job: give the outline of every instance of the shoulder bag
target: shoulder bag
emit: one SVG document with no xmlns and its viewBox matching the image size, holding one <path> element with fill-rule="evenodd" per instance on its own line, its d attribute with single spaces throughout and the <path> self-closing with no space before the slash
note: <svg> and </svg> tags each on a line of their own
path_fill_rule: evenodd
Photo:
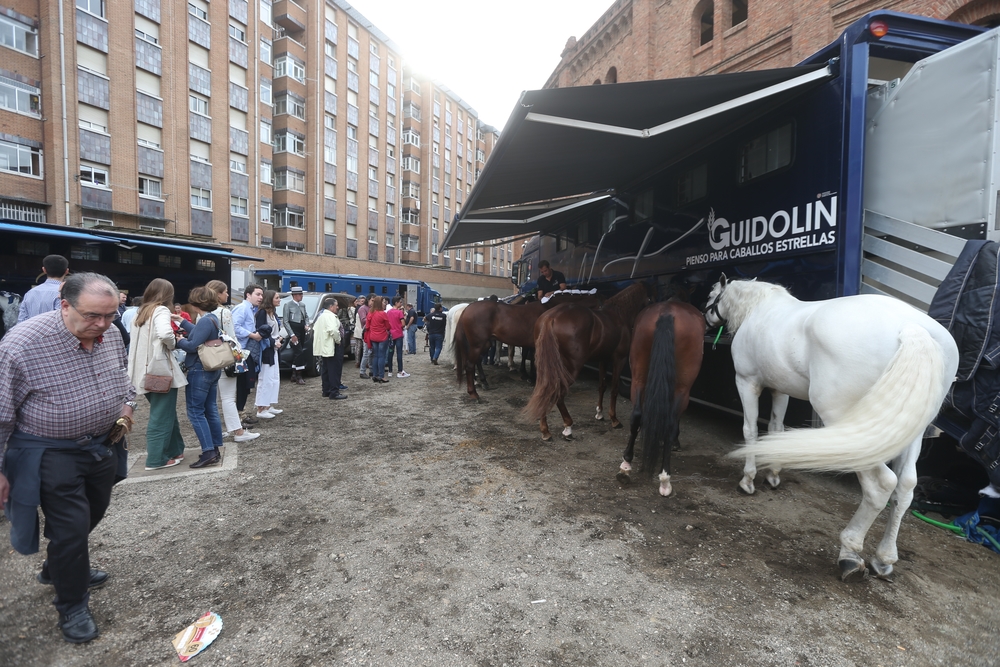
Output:
<svg viewBox="0 0 1000 667">
<path fill-rule="evenodd" d="M 198 356 L 205 371 L 213 371 L 222 369 L 234 364 L 236 360 L 234 352 L 231 346 L 222 340 L 223 331 L 219 329 L 217 338 L 212 340 L 207 341 L 198 347 Z M 218 322 L 214 316 L 206 313 L 206 317 L 211 317 L 218 327 Z"/>
<path fill-rule="evenodd" d="M 166 393 L 170 391 L 173 382 L 173 378 L 169 361 L 166 357 L 166 351 L 161 341 L 156 339 L 151 358 L 147 357 L 145 372 L 142 382 L 142 387 L 146 392 L 155 393 Z M 152 316 L 146 323 L 148 331 L 148 346 L 153 347 L 154 343 L 153 334 L 154 328 Z M 162 351 L 161 359 L 156 357 Z"/>
</svg>

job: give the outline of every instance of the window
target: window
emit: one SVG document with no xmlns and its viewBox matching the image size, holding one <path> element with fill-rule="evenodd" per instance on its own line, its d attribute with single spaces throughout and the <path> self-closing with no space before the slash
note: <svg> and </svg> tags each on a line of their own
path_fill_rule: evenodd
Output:
<svg viewBox="0 0 1000 667">
<path fill-rule="evenodd" d="M 305 193 L 305 178 L 303 174 L 284 168 L 277 168 L 274 172 L 274 190 L 288 190 Z"/>
<path fill-rule="evenodd" d="M 189 107 L 192 112 L 197 113 L 201 115 L 208 116 L 209 112 L 209 101 L 201 96 L 190 94 L 189 97 Z"/>
<path fill-rule="evenodd" d="M 300 119 L 305 120 L 305 109 L 304 102 L 299 98 L 288 94 L 282 93 L 275 97 L 274 111 L 275 115 L 288 114 Z"/>
<path fill-rule="evenodd" d="M 152 140 L 140 137 L 137 140 L 137 144 L 143 146 L 151 148 L 160 149 L 162 145 Z"/>
<path fill-rule="evenodd" d="M 40 93 L 39 89 L 5 77 L 0 76 L 0 107 L 13 111 L 40 117 Z"/>
<path fill-rule="evenodd" d="M 377 230 L 371 229 L 369 227 L 368 234 L 368 239 L 370 243 L 377 243 Z"/>
<path fill-rule="evenodd" d="M 103 0 L 76 0 L 76 7 L 99 17 L 104 17 L 104 11 Z"/>
<path fill-rule="evenodd" d="M 732 0 L 731 26 L 736 26 L 746 21 L 748 17 L 748 0 Z"/>
<path fill-rule="evenodd" d="M 418 158 L 411 156 L 404 156 L 402 160 L 401 166 L 404 171 L 411 171 L 415 173 L 420 173 L 420 162 Z"/>
<path fill-rule="evenodd" d="M 216 267 L 215 260 L 207 259 L 197 259 L 195 269 L 201 271 L 214 272 Z"/>
<path fill-rule="evenodd" d="M 107 129 L 105 125 L 99 124 L 93 121 L 86 120 L 81 118 L 79 121 L 79 127 L 81 128 L 99 132 L 103 133 L 107 133 Z"/>
<path fill-rule="evenodd" d="M 272 4 L 270 0 L 261 0 L 260 5 L 260 20 L 269 26 L 272 26 Z"/>
<path fill-rule="evenodd" d="M 792 155 L 793 123 L 788 123 L 765 134 L 757 137 L 743 146 L 741 151 L 740 182 L 744 183 L 791 164 Z"/>
<path fill-rule="evenodd" d="M 105 168 L 100 168 L 88 165 L 81 165 L 79 179 L 81 182 L 104 188 L 108 188 L 108 172 Z"/>
<path fill-rule="evenodd" d="M 273 223 L 276 228 L 287 227 L 300 229 L 304 229 L 304 216 L 303 212 L 290 210 L 286 208 L 277 208 L 274 212 Z"/>
<path fill-rule="evenodd" d="M 395 204 L 391 203 L 386 203 L 386 216 L 391 217 L 395 217 Z"/>
<path fill-rule="evenodd" d="M 206 11 L 195 5 L 191 3 L 188 3 L 188 11 L 191 15 L 201 19 L 204 21 L 208 22 L 208 16 Z M 81 0 L 77 0 L 78 6 Z"/>
<path fill-rule="evenodd" d="M 438 253 L 438 243 L 432 243 L 432 248 L 431 250 L 432 254 L 437 255 Z"/>
<path fill-rule="evenodd" d="M 357 192 L 353 190 L 348 189 L 346 192 L 346 201 L 348 205 L 357 206 Z"/>
<path fill-rule="evenodd" d="M 325 113 L 324 118 L 324 128 L 334 130 L 336 129 L 336 120 L 334 116 Z"/>
<path fill-rule="evenodd" d="M 261 39 L 260 48 L 260 57 L 261 61 L 269 65 L 272 65 L 272 44 L 269 40 Z"/>
<path fill-rule="evenodd" d="M 368 178 L 371 180 L 378 180 L 378 171 L 376 166 L 369 165 L 368 170 Z"/>
<path fill-rule="evenodd" d="M 346 165 L 347 171 L 357 175 L 358 172 L 359 164 L 357 156 L 348 155 L 347 158 Z"/>
<path fill-rule="evenodd" d="M 274 135 L 273 148 L 275 153 L 288 152 L 293 153 L 297 155 L 304 156 L 305 152 L 304 138 L 293 133 L 285 131 L 280 131 Z"/>
<path fill-rule="evenodd" d="M 700 18 L 699 32 L 700 36 L 700 45 L 704 45 L 712 42 L 714 35 L 714 3 L 710 1 L 704 5 Z"/>
<path fill-rule="evenodd" d="M 38 56 L 38 39 L 37 30 L 6 16 L 0 15 L 0 44 L 33 56 Z"/>
<path fill-rule="evenodd" d="M 370 51 L 373 55 L 378 56 L 379 54 L 379 47 L 377 43 L 371 41 L 370 46 Z"/>
<path fill-rule="evenodd" d="M 260 85 L 260 101 L 265 104 L 269 105 L 272 104 L 272 85 L 270 81 L 262 79 Z"/>
<path fill-rule="evenodd" d="M 272 224 L 271 203 L 268 201 L 261 201 L 260 207 L 261 215 L 261 222 L 267 224 Z"/>
<path fill-rule="evenodd" d="M 270 121 L 265 120 L 261 120 L 260 125 L 260 137 L 261 143 L 268 144 L 272 144 L 272 125 Z"/>
<path fill-rule="evenodd" d="M 332 42 L 326 41 L 324 45 L 324 52 L 326 56 L 332 59 L 336 59 L 336 47 Z"/>
<path fill-rule="evenodd" d="M 150 197 L 159 199 L 162 198 L 162 185 L 159 180 L 147 177 L 140 176 L 138 180 L 140 184 L 138 188 L 140 196 Z"/>
<path fill-rule="evenodd" d="M 355 24 L 348 22 L 348 36 L 357 39 L 358 35 L 358 28 Z"/>
<path fill-rule="evenodd" d="M 357 61 L 354 59 L 349 57 L 348 60 L 347 67 L 349 71 L 356 73 L 358 72 L 358 68 Z"/>
<path fill-rule="evenodd" d="M 211 209 L 211 190 L 202 188 L 191 187 L 191 206 L 198 208 Z"/>
<path fill-rule="evenodd" d="M 281 55 L 276 58 L 274 62 L 274 73 L 275 77 L 288 76 L 302 83 L 305 83 L 305 73 L 304 64 L 287 55 Z"/>
<path fill-rule="evenodd" d="M 100 251 L 98 247 L 80 246 L 75 245 L 71 246 L 70 255 L 70 259 L 75 260 L 100 261 Z"/>
<path fill-rule="evenodd" d="M 377 88 L 379 85 L 379 75 L 377 71 L 371 70 L 369 79 L 370 85 Z"/>
<path fill-rule="evenodd" d="M 235 196 L 231 196 L 230 210 L 232 215 L 245 216 L 248 214 L 248 201 L 246 198 Z"/>
<path fill-rule="evenodd" d="M 371 195 L 368 199 L 368 209 L 371 211 L 378 211 L 378 201 L 376 197 L 371 197 Z"/>
<path fill-rule="evenodd" d="M 148 42 L 152 44 L 157 45 L 159 40 L 153 35 L 147 33 L 137 28 L 136 28 L 134 32 L 136 37 L 140 39 Z"/>
<path fill-rule="evenodd" d="M 433 230 L 437 230 L 438 228 L 438 220 L 437 218 L 433 218 L 431 224 L 432 231 Z"/>
<path fill-rule="evenodd" d="M 139 265 L 143 265 L 143 254 L 139 252 L 120 249 L 117 252 L 117 262 L 120 264 Z M 105 222 L 103 221 L 95 221 L 98 222 Z"/>
<path fill-rule="evenodd" d="M 231 154 L 230 161 L 230 171 L 246 174 L 246 159 L 241 156 Z"/>
<path fill-rule="evenodd" d="M 347 135 L 348 139 L 357 140 L 358 136 L 358 131 L 357 127 L 352 125 L 347 125 Z"/>
<path fill-rule="evenodd" d="M 331 145 L 329 146 L 324 146 L 324 162 L 331 165 L 336 165 L 336 147 Z"/>
<path fill-rule="evenodd" d="M 229 24 L 229 35 L 234 38 L 241 42 L 246 43 L 246 31 L 239 26 L 233 24 Z"/>
<path fill-rule="evenodd" d="M 677 183 L 676 202 L 679 207 L 689 203 L 701 199 L 707 195 L 707 163 L 704 163 L 685 172 L 679 176 Z"/>
<path fill-rule="evenodd" d="M 405 208 L 402 211 L 401 224 L 419 225 L 419 212 L 413 209 Z"/>
<path fill-rule="evenodd" d="M 263 162 L 262 160 L 260 168 L 260 179 L 262 183 L 272 184 L 272 164 L 269 162 Z"/>
<path fill-rule="evenodd" d="M 181 268 L 182 261 L 180 256 L 166 255 L 162 254 L 158 256 L 158 266 L 165 268 L 177 269 Z"/>
<path fill-rule="evenodd" d="M 412 145 L 416 147 L 420 147 L 420 136 L 417 132 L 412 129 L 408 129 L 404 131 L 402 138 L 403 138 L 403 145 Z"/>
<path fill-rule="evenodd" d="M 31 147 L 5 141 L 0 141 L 0 170 L 8 171 L 25 175 L 42 176 L 42 159 L 41 150 Z"/>
<path fill-rule="evenodd" d="M 419 236 L 405 235 L 406 234 L 400 236 L 401 246 L 401 250 L 406 251 L 415 252 L 419 251 Z"/>
</svg>

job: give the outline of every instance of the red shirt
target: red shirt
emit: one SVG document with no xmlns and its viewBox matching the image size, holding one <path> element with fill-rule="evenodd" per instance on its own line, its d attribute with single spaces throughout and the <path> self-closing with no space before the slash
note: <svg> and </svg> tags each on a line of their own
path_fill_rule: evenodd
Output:
<svg viewBox="0 0 1000 667">
<path fill-rule="evenodd" d="M 403 323 L 405 319 L 405 314 L 401 309 L 393 308 L 386 312 L 389 321 L 391 336 L 393 340 L 403 337 Z"/>
<path fill-rule="evenodd" d="M 385 311 L 371 311 L 368 316 L 367 321 L 367 327 L 369 331 L 370 340 L 373 342 L 381 342 L 385 341 L 389 338 L 390 330 L 390 321 Z"/>
</svg>

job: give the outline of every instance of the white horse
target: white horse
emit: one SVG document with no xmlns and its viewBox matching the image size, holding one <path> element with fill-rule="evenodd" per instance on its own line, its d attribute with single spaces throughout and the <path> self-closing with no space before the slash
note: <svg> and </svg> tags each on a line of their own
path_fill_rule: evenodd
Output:
<svg viewBox="0 0 1000 667">
<path fill-rule="evenodd" d="M 743 405 L 745 445 L 731 456 L 747 456 L 740 487 L 752 495 L 757 462 L 772 469 L 767 481 L 776 488 L 781 467 L 826 471 L 850 471 L 858 474 L 864 501 L 840 536 L 839 566 L 843 580 L 855 573 L 868 574 L 862 555 L 866 533 L 891 496 L 892 503 L 884 534 L 870 563 L 877 576 L 888 579 L 898 558 L 896 542 L 900 522 L 912 499 L 922 435 L 938 411 L 956 373 L 959 355 L 953 337 L 933 319 L 900 301 L 886 296 L 861 295 L 816 302 L 800 302 L 781 286 L 757 281 L 727 281 L 724 274 L 711 291 L 705 317 L 710 328 L 725 323 L 735 333 L 732 343 L 737 388 Z M 825 427 L 784 431 L 783 422 L 789 396 L 809 400 Z M 765 387 L 773 391 L 773 407 L 767 435 L 758 440 L 758 398 Z"/>
<path fill-rule="evenodd" d="M 447 313 L 445 336 L 442 347 L 442 353 L 454 360 L 453 345 L 457 323 L 460 318 L 462 313 L 469 303 L 460 303 L 450 308 Z"/>
</svg>

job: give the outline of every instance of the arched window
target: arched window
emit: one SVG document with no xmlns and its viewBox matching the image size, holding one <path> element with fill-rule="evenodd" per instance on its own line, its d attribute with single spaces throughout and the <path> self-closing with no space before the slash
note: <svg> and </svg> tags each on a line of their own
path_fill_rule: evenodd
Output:
<svg viewBox="0 0 1000 667">
<path fill-rule="evenodd" d="M 710 1 L 704 5 L 700 17 L 700 45 L 704 45 L 712 42 L 714 35 L 714 3 Z"/>
<path fill-rule="evenodd" d="M 617 83 L 617 71 L 616 67 L 610 67 L 605 77 L 604 83 L 609 84 L 613 83 Z"/>
<path fill-rule="evenodd" d="M 603 82 L 599 79 L 596 79 L 593 83 L 592 85 L 601 85 L 602 83 Z"/>
<path fill-rule="evenodd" d="M 748 0 L 732 0 L 731 26 L 736 26 L 746 21 L 748 17 Z"/>
</svg>

